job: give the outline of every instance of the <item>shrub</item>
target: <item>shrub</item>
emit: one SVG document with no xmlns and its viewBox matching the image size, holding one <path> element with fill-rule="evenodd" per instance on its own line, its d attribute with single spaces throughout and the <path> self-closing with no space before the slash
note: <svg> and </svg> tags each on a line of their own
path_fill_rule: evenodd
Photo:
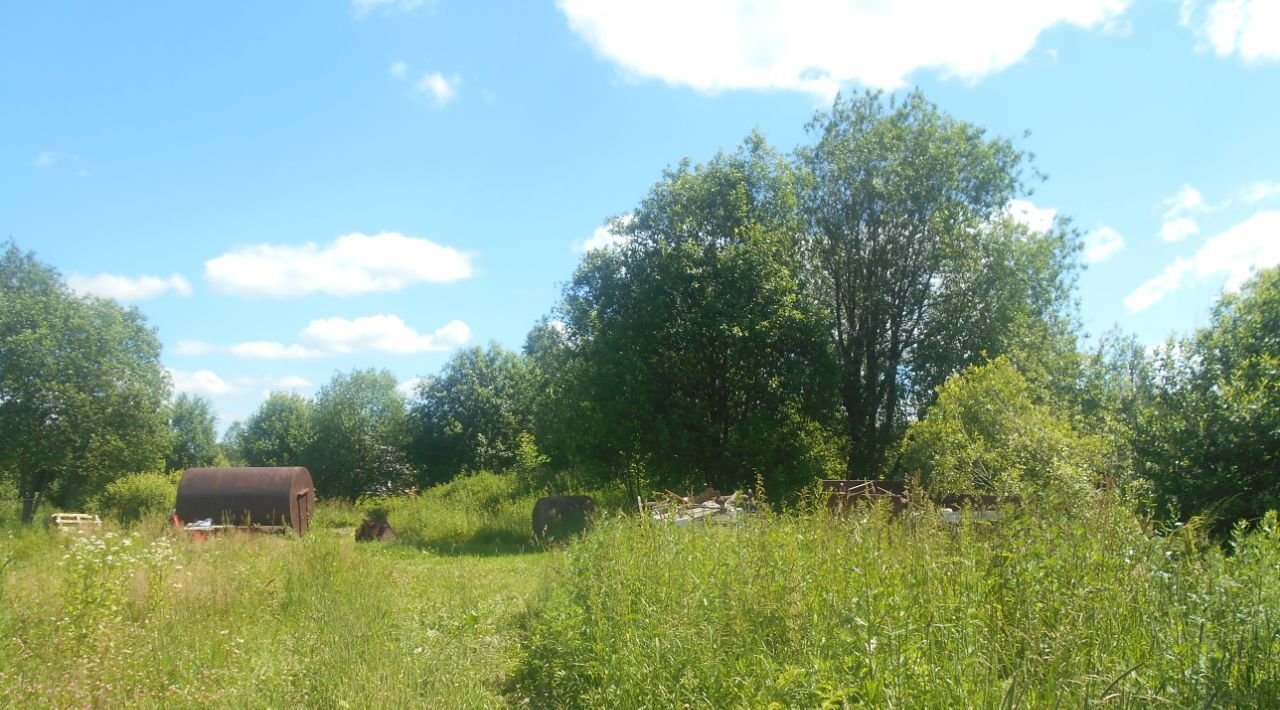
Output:
<svg viewBox="0 0 1280 710">
<path fill-rule="evenodd" d="M 1086 493 L 1104 466 L 1107 442 L 1075 430 L 1068 415 L 1048 403 L 1048 394 L 1029 383 L 1004 356 L 983 365 L 970 367 L 940 386 L 937 399 L 925 419 L 911 424 L 901 447 L 901 464 L 908 477 L 918 477 L 932 495 L 984 492 L 1006 495 L 1033 495 L 1047 491 L 1075 494 Z"/>
<path fill-rule="evenodd" d="M 147 517 L 167 514 L 173 508 L 176 496 L 176 482 L 168 475 L 157 473 L 128 474 L 108 484 L 96 499 L 92 507 L 100 514 L 122 523 L 132 523 Z"/>
</svg>

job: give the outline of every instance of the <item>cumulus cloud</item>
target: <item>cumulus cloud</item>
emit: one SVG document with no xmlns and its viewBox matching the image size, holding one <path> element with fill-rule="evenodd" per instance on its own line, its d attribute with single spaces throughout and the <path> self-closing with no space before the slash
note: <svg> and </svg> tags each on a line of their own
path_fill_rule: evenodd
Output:
<svg viewBox="0 0 1280 710">
<path fill-rule="evenodd" d="M 1161 202 L 1165 209 L 1159 234 L 1161 239 L 1167 242 L 1180 241 L 1199 232 L 1199 225 L 1191 215 L 1207 212 L 1211 208 L 1205 202 L 1201 193 L 1189 185 L 1183 185 L 1177 194 Z"/>
<path fill-rule="evenodd" d="M 759 90 L 799 90 L 828 98 L 840 87 L 854 81 L 869 87 L 894 89 L 905 85 L 913 72 L 933 68 L 945 76 L 972 82 L 1016 64 L 1031 51 L 1042 31 L 1061 24 L 1085 29 L 1122 27 L 1117 21 L 1129 5 L 1129 0 L 1042 0 L 1034 3 L 999 0 L 941 3 L 932 0 L 789 2 L 785 0 L 701 0 L 556 0 L 570 27 L 600 55 L 636 77 L 652 78 L 706 92 L 740 89 Z"/>
<path fill-rule="evenodd" d="M 192 373 L 170 368 L 168 372 L 173 383 L 173 392 L 206 395 L 221 395 L 233 393 L 237 389 L 211 370 L 199 370 Z"/>
<path fill-rule="evenodd" d="M 443 107 L 455 99 L 462 79 L 456 75 L 447 78 L 441 72 L 430 72 L 422 75 L 413 85 L 415 90 L 431 99 L 436 107 Z"/>
<path fill-rule="evenodd" d="M 1086 263 L 1100 263 L 1108 260 L 1124 246 L 1124 238 L 1110 226 L 1100 226 L 1084 236 L 1084 256 Z"/>
<path fill-rule="evenodd" d="M 39 168 L 51 168 L 57 163 L 57 154 L 52 151 L 43 151 L 34 158 L 32 162 L 32 166 Z"/>
<path fill-rule="evenodd" d="M 174 351 L 176 355 L 192 356 L 209 354 L 216 351 L 216 346 L 209 342 L 194 340 L 181 340 L 175 346 Z"/>
<path fill-rule="evenodd" d="M 168 277 L 145 275 L 134 277 L 105 273 L 92 276 L 72 274 L 67 277 L 67 285 L 77 293 L 115 299 L 123 301 L 134 301 L 151 299 L 172 291 L 181 296 L 190 296 L 193 290 L 186 278 L 178 274 L 174 274 Z"/>
<path fill-rule="evenodd" d="M 1240 199 L 1247 204 L 1252 204 L 1263 201 L 1275 196 L 1280 196 L 1280 182 L 1274 181 L 1263 181 L 1248 185 L 1241 190 Z"/>
<path fill-rule="evenodd" d="M 419 385 L 423 382 L 423 378 L 414 378 L 398 384 L 396 388 L 401 395 L 407 398 L 412 398 L 414 395 Z"/>
<path fill-rule="evenodd" d="M 252 341 L 228 346 L 227 351 L 237 357 L 252 359 L 297 359 L 323 356 L 325 353 L 296 344 L 288 345 L 271 341 Z"/>
<path fill-rule="evenodd" d="M 627 213 L 603 226 L 595 229 L 592 235 L 584 240 L 574 243 L 573 248 L 574 252 L 587 252 L 599 249 L 603 249 L 626 243 L 628 237 L 616 230 L 624 229 L 633 220 L 633 215 Z"/>
<path fill-rule="evenodd" d="M 1199 227 L 1197 222 L 1192 218 L 1179 218 L 1169 219 L 1163 222 L 1159 234 L 1161 239 L 1167 242 L 1173 242 L 1180 241 L 1199 232 Z"/>
<path fill-rule="evenodd" d="M 297 245 L 260 244 L 237 249 L 205 262 L 205 278 L 220 292 L 247 297 L 293 297 L 319 293 L 346 296 L 401 289 L 420 282 L 447 283 L 470 277 L 473 273 L 470 254 L 423 239 L 396 233 L 382 233 L 372 236 L 354 232 L 322 247 L 312 243 Z"/>
<path fill-rule="evenodd" d="M 392 77 L 399 79 L 403 79 L 407 75 L 408 67 L 407 63 L 403 61 L 397 61 L 392 64 L 389 69 L 389 72 Z"/>
<path fill-rule="evenodd" d="M 1048 232 L 1053 226 L 1056 215 L 1056 209 L 1050 208 L 1041 208 L 1026 200 L 1015 199 L 1008 202 L 1007 211 L 1012 219 L 1032 230 L 1040 232 Z"/>
<path fill-rule="evenodd" d="M 1202 50 L 1213 50 L 1219 56 L 1238 56 L 1249 65 L 1280 61 L 1280 4 L 1272 0 L 1218 0 L 1205 5 L 1195 0 L 1183 0 L 1180 16 L 1181 24 L 1192 29 L 1200 40 Z"/>
<path fill-rule="evenodd" d="M 395 354 L 448 351 L 468 342 L 471 337 L 470 328 L 461 320 L 454 320 L 428 334 L 420 334 L 395 315 L 376 315 L 351 319 L 338 317 L 314 320 L 301 332 L 298 343 L 289 344 L 271 341 L 252 341 L 229 346 L 224 349 L 234 356 L 249 359 L 298 359 L 367 352 L 381 352 Z"/>
<path fill-rule="evenodd" d="M 301 340 L 311 348 L 326 353 L 383 352 L 401 354 L 450 350 L 467 342 L 471 335 L 469 327 L 462 321 L 454 320 L 428 334 L 420 334 L 405 324 L 399 317 L 391 315 L 377 315 L 350 320 L 338 317 L 313 321 L 302 331 Z"/>
<path fill-rule="evenodd" d="M 1225 277 L 1225 288 L 1229 291 L 1237 290 L 1255 271 L 1280 264 L 1280 211 L 1263 211 L 1255 214 L 1244 221 L 1209 239 L 1191 259 L 1178 258 L 1160 274 L 1143 284 L 1125 299 L 1125 306 L 1131 312 L 1140 312 L 1157 303 L 1170 293 L 1183 286 L 1192 276 L 1198 282 Z"/>
</svg>

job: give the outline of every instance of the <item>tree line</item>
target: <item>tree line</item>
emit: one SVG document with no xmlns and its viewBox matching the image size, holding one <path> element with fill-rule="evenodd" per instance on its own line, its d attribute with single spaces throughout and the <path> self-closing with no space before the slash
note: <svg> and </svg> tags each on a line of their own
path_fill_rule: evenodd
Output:
<svg viewBox="0 0 1280 710">
<path fill-rule="evenodd" d="M 428 486 L 474 470 L 517 471 L 552 487 L 619 484 L 633 495 L 652 489 L 763 487 L 786 499 L 822 477 L 912 479 L 937 492 L 1083 493 L 1109 486 L 1151 510 L 1184 518 L 1210 509 L 1223 520 L 1256 516 L 1280 503 L 1280 272 L 1268 270 L 1216 305 L 1210 326 L 1148 353 L 1130 336 L 1110 332 L 1091 346 L 1080 331 L 1074 301 L 1082 242 L 1065 219 L 1041 231 L 1014 220 L 1009 201 L 1027 196 L 1041 177 L 1028 155 L 1009 140 L 946 114 L 918 92 L 896 99 L 873 93 L 838 100 L 808 123 L 809 143 L 785 155 L 757 133 L 700 164 L 685 160 L 666 171 L 632 211 L 609 222 L 621 243 L 585 253 L 555 308 L 533 327 L 518 353 L 495 345 L 462 349 L 406 399 L 385 370 L 339 372 L 311 398 L 278 391 L 216 443 L 209 401 L 183 394 L 170 401 L 157 338 L 138 310 L 69 292 L 55 271 L 10 244 L 0 267 L 0 473 L 21 498 L 72 504 L 121 472 L 225 463 L 309 466 L 323 495 L 350 498 Z"/>
</svg>

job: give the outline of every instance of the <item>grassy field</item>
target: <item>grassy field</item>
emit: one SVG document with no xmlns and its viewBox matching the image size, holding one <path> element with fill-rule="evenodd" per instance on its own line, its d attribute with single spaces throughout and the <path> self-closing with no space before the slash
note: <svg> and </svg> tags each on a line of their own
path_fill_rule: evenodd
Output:
<svg viewBox="0 0 1280 710">
<path fill-rule="evenodd" d="M 87 538 L 13 526 L 0 529 L 0 706 L 168 706 L 187 703 L 264 707 L 644 707 L 1039 706 L 1059 705 L 1274 707 L 1280 700 L 1280 533 L 1273 519 L 1225 548 L 1205 543 L 1193 529 L 1155 534 L 1132 515 L 1105 501 L 1064 518 L 1030 514 L 996 524 L 944 525 L 932 514 L 892 521 L 875 512 L 838 521 L 820 512 L 761 517 L 735 527 L 675 528 L 610 516 L 585 538 L 564 549 L 542 550 L 528 540 L 526 507 L 498 480 L 480 479 L 387 504 L 392 523 L 405 532 L 396 544 L 355 544 L 346 526 L 362 512 L 326 505 L 314 533 L 302 539 L 234 534 L 201 543 L 173 537 L 156 521 Z M 460 499 L 480 506 L 458 511 Z"/>
</svg>

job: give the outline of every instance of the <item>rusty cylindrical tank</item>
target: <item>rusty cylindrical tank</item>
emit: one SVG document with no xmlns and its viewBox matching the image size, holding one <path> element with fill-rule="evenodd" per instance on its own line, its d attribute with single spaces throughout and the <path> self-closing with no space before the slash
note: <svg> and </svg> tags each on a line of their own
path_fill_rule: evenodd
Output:
<svg viewBox="0 0 1280 710">
<path fill-rule="evenodd" d="M 310 472 L 305 467 L 259 467 L 255 468 L 192 468 L 185 471 L 178 485 L 175 512 L 179 519 L 186 523 L 208 518 L 216 524 L 276 526 L 290 526 L 300 535 L 307 531 L 315 507 L 315 491 Z"/>
</svg>

